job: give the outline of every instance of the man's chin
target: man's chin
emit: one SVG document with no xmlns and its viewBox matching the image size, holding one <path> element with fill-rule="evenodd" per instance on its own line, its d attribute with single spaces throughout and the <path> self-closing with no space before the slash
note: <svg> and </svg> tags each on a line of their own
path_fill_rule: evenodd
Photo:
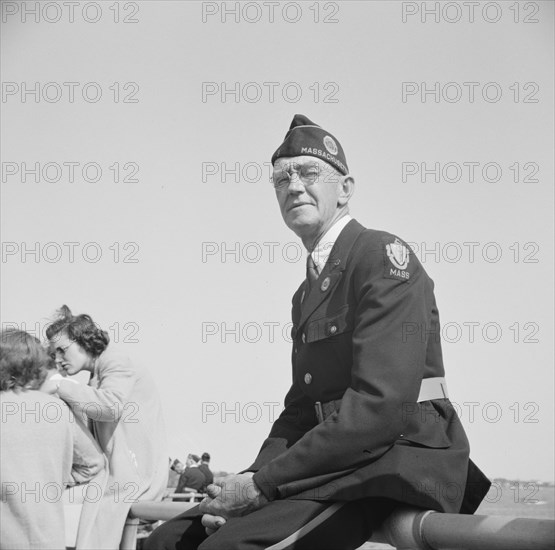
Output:
<svg viewBox="0 0 555 550">
<path fill-rule="evenodd" d="M 288 222 L 287 225 L 297 236 L 301 238 L 305 235 L 311 233 L 311 224 L 305 220 L 298 218 Z"/>
<path fill-rule="evenodd" d="M 314 223 L 313 216 L 311 216 L 309 212 L 306 212 L 304 208 L 300 207 L 289 212 L 287 218 L 286 222 L 288 227 L 296 233 L 299 231 L 305 232 L 310 230 Z"/>
</svg>

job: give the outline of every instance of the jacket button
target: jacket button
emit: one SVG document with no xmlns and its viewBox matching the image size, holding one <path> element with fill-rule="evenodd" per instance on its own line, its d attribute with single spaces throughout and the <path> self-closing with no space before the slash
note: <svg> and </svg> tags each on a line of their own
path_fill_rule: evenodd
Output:
<svg viewBox="0 0 555 550">
<path fill-rule="evenodd" d="M 329 329 L 330 334 L 334 335 L 337 331 L 337 329 L 336 325 L 331 325 Z"/>
<path fill-rule="evenodd" d="M 307 385 L 311 384 L 312 378 L 312 377 L 310 373 L 306 373 L 304 377 L 304 381 Z"/>
<path fill-rule="evenodd" d="M 307 334 L 303 333 L 301 339 L 303 343 L 306 343 L 306 335 Z"/>
</svg>

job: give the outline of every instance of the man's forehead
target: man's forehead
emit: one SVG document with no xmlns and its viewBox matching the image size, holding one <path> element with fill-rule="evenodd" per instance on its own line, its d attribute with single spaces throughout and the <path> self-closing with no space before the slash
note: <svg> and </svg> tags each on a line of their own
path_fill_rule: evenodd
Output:
<svg viewBox="0 0 555 550">
<path fill-rule="evenodd" d="M 288 169 L 292 166 L 317 166 L 321 168 L 325 168 L 329 166 L 326 162 L 309 155 L 302 155 L 304 156 L 288 157 L 281 157 L 276 160 L 273 167 L 275 171 Z"/>
</svg>

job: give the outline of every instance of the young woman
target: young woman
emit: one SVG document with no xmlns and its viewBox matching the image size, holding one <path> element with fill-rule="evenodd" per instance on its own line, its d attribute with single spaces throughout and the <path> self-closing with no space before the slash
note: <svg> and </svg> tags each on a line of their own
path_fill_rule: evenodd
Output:
<svg viewBox="0 0 555 550">
<path fill-rule="evenodd" d="M 46 333 L 51 346 L 55 351 L 59 367 L 70 376 L 83 370 L 91 372 L 89 385 L 75 384 L 69 379 L 59 379 L 51 382 L 47 390 L 56 394 L 70 406 L 76 415 L 88 418 L 93 434 L 109 461 L 109 478 L 94 525 L 86 532 L 78 532 L 77 549 L 118 549 L 127 514 L 132 503 L 138 500 L 160 500 L 167 486 L 168 471 L 165 433 L 160 399 L 150 375 L 109 344 L 109 336 L 94 323 L 90 316 L 85 314 L 74 316 L 67 306 L 62 306 L 59 317 L 47 329 Z"/>
</svg>

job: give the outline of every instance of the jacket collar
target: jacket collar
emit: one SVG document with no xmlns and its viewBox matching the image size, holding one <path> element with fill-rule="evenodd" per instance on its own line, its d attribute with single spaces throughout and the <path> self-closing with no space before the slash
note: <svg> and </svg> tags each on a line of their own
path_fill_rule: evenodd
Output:
<svg viewBox="0 0 555 550">
<path fill-rule="evenodd" d="M 301 317 L 299 323 L 298 328 L 302 327 L 308 318 L 325 299 L 329 296 L 339 280 L 346 267 L 346 262 L 350 252 L 356 240 L 360 234 L 365 228 L 353 218 L 344 228 L 339 235 L 331 251 L 325 266 L 318 278 L 313 284 L 310 293 L 304 294 L 308 292 L 308 283 L 306 280 L 303 286 L 302 297 Z"/>
</svg>

